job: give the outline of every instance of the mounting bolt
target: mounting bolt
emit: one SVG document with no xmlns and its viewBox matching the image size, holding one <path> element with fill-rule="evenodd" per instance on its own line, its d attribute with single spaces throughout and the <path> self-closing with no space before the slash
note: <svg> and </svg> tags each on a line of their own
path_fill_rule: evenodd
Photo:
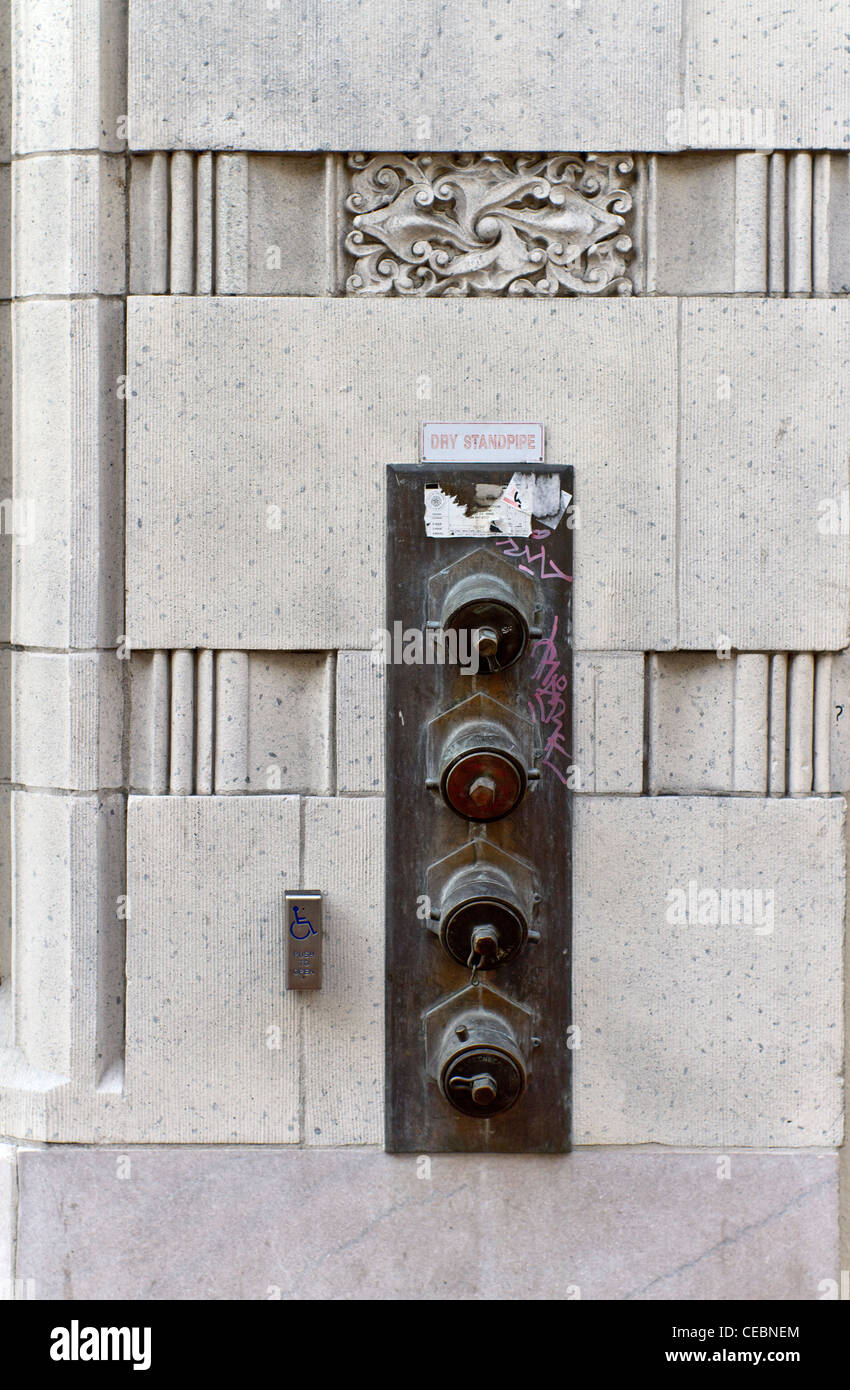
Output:
<svg viewBox="0 0 850 1390">
<path fill-rule="evenodd" d="M 469 788 L 468 796 L 475 806 L 482 809 L 492 805 L 497 791 L 495 780 L 490 776 L 485 775 L 475 779 Z"/>
<path fill-rule="evenodd" d="M 485 960 L 494 959 L 499 955 L 499 938 L 497 929 L 493 926 L 488 924 L 482 924 L 473 929 L 471 940 L 472 953 Z"/>
<path fill-rule="evenodd" d="M 495 1079 L 486 1072 L 475 1077 L 472 1082 L 471 1089 L 472 1100 L 480 1106 L 491 1105 L 497 1098 L 498 1091 Z"/>
</svg>

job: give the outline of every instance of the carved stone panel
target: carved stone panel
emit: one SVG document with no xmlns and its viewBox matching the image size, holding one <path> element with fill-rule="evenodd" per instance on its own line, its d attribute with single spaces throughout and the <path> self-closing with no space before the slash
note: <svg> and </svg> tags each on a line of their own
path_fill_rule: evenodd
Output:
<svg viewBox="0 0 850 1390">
<path fill-rule="evenodd" d="M 633 242 L 625 229 L 633 198 L 627 188 L 634 160 L 624 155 L 486 154 L 350 155 L 348 161 L 353 190 L 345 202 L 352 219 L 344 245 L 356 264 L 345 285 L 348 295 L 452 296 L 505 294 L 533 296 L 631 294 L 632 284 L 626 269 Z"/>
</svg>

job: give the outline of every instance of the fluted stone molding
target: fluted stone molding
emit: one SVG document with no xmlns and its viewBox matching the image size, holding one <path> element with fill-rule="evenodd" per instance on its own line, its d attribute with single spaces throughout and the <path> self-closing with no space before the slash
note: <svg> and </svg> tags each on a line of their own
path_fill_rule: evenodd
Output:
<svg viewBox="0 0 850 1390">
<path fill-rule="evenodd" d="M 647 668 L 647 789 L 651 795 L 678 794 L 789 797 L 831 796 L 850 793 L 850 730 L 843 728 L 842 715 L 850 706 L 850 654 L 846 652 L 730 652 L 651 653 Z M 632 702 L 638 699 L 637 681 L 631 680 Z M 616 730 L 612 728 L 608 746 L 614 747 Z"/>
<path fill-rule="evenodd" d="M 133 792 L 157 795 L 326 794 L 332 790 L 332 770 L 334 659 L 328 653 L 215 651 L 214 650 L 136 651 L 129 661 L 130 689 L 129 713 L 130 787 Z"/>
<path fill-rule="evenodd" d="M 316 295 L 337 293 L 341 281 L 340 192 L 338 175 L 341 156 L 334 154 L 191 153 L 183 150 L 133 155 L 130 160 L 129 196 L 130 218 L 129 279 L 131 294 L 261 295 Z"/>
<path fill-rule="evenodd" d="M 132 155 L 127 162 L 130 212 L 129 283 L 132 294 L 405 297 L 526 297 L 650 295 L 713 295 L 840 298 L 850 293 L 850 154 L 826 151 L 705 151 L 610 155 L 479 153 L 451 154 L 319 154 L 165 151 Z M 84 267 L 79 245 L 51 249 L 60 285 L 77 266 L 77 280 L 96 276 L 98 248 L 103 276 L 120 274 L 116 248 L 110 246 L 110 207 L 120 192 L 121 171 L 114 160 L 84 156 L 85 183 L 73 194 L 91 226 L 89 264 Z M 37 159 L 20 182 L 17 198 L 34 203 L 51 194 L 61 172 Z M 44 244 L 20 269 L 18 275 L 43 274 Z"/>
<path fill-rule="evenodd" d="M 572 756 L 574 791 L 581 796 L 617 795 L 824 796 L 850 793 L 850 727 L 845 727 L 843 715 L 850 710 L 850 653 L 664 652 L 578 651 L 574 654 Z M 337 664 L 336 766 L 338 792 L 359 795 L 383 793 L 383 669 L 368 652 L 340 651 Z M 793 734 L 786 747 L 789 720 Z"/>
</svg>

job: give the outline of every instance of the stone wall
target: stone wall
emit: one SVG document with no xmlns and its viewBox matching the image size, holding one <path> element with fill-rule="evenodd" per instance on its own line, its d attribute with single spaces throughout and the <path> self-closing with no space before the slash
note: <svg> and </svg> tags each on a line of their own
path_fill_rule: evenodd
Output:
<svg viewBox="0 0 850 1390">
<path fill-rule="evenodd" d="M 615 15 L 606 4 L 344 5 L 234 0 L 6 0 L 0 6 L 0 160 L 0 623 L 0 1287 L 13 1297 L 389 1297 L 825 1298 L 850 1295 L 838 1221 L 842 1134 L 845 795 L 850 789 L 848 370 L 850 335 L 850 59 L 839 9 L 663 0 Z M 424 419 L 543 419 L 549 460 L 575 466 L 574 681 L 574 1154 L 555 1159 L 383 1155 L 383 678 L 369 647 L 383 621 L 385 464 L 417 461 L 418 422 Z M 326 894 L 325 985 L 317 994 L 286 994 L 279 928 L 283 891 L 306 884 Z M 729 892 L 749 894 L 743 920 L 728 917 Z M 67 1196 L 77 1214 L 69 1227 L 54 1218 Z"/>
</svg>

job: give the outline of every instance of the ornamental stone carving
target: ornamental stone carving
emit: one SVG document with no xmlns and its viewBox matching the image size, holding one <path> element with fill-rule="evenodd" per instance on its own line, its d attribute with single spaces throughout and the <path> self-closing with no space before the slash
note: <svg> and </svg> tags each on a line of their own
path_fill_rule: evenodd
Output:
<svg viewBox="0 0 850 1390">
<path fill-rule="evenodd" d="M 349 155 L 352 189 L 345 206 L 354 217 L 344 245 L 357 262 L 345 285 L 347 294 L 424 296 L 507 295 L 537 296 L 631 294 L 626 262 L 633 243 L 624 229 L 633 198 L 624 186 L 633 171 L 633 159 L 622 155 L 487 154 L 467 155 Z"/>
</svg>

